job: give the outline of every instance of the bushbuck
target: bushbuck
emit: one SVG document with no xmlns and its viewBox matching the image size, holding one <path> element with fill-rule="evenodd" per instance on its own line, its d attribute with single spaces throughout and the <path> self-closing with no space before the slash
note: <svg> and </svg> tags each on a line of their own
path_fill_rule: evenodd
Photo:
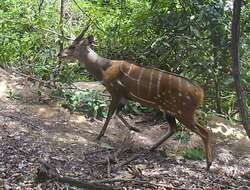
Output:
<svg viewBox="0 0 250 190">
<path fill-rule="evenodd" d="M 110 94 L 112 98 L 105 123 L 97 138 L 99 140 L 104 134 L 110 120 L 115 112 L 127 127 L 136 131 L 136 128 L 131 127 L 119 113 L 123 106 L 130 100 L 138 102 L 142 105 L 145 106 L 159 109 L 166 114 L 166 118 L 169 124 L 169 129 L 149 150 L 151 151 L 155 149 L 177 131 L 176 119 L 199 136 L 200 136 L 204 143 L 207 161 L 207 169 L 209 169 L 212 163 L 212 150 L 210 140 L 209 131 L 196 121 L 195 116 L 195 112 L 202 103 L 204 98 L 204 93 L 201 87 L 190 80 L 181 76 L 168 72 L 162 70 L 143 67 L 128 62 L 123 60 L 113 60 L 104 58 L 100 56 L 93 50 L 94 38 L 92 35 L 84 38 L 84 29 L 79 36 L 75 39 L 71 45 L 58 54 L 60 58 L 72 58 L 77 60 L 84 65 L 87 71 L 92 74 L 94 78 L 102 83 Z"/>
</svg>

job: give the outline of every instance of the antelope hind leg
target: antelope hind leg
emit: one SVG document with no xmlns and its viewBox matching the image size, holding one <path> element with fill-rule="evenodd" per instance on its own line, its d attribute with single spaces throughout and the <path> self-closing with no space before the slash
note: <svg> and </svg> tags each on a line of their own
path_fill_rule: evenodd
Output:
<svg viewBox="0 0 250 190">
<path fill-rule="evenodd" d="M 175 117 L 172 116 L 166 113 L 166 118 L 169 124 L 170 128 L 167 133 L 160 138 L 160 140 L 158 140 L 147 152 L 146 150 L 144 154 L 147 154 L 153 151 L 154 150 L 170 137 L 177 131 L 177 129 Z M 138 154 L 131 156 L 128 160 L 120 164 L 119 167 L 123 166 L 140 157 L 141 156 L 143 155 L 141 154 Z"/>
<path fill-rule="evenodd" d="M 201 135 L 202 135 L 201 137 L 203 140 L 206 153 L 207 161 L 207 168 L 205 169 L 209 170 L 211 165 L 212 165 L 213 158 L 212 147 L 211 142 L 211 138 L 208 130 L 202 126 L 202 125 L 197 122 L 195 122 L 195 126 L 199 129 Z"/>
<path fill-rule="evenodd" d="M 150 149 L 150 151 L 153 151 L 154 150 L 159 146 L 165 141 L 173 135 L 177 130 L 176 120 L 175 117 L 171 116 L 170 114 L 166 113 L 166 119 L 169 125 L 169 129 L 167 133 L 160 138 Z"/>
<path fill-rule="evenodd" d="M 213 158 L 212 153 L 212 151 L 210 137 L 208 130 L 205 128 L 200 124 L 192 118 L 190 121 L 186 121 L 182 122 L 185 126 L 198 135 L 203 141 L 204 146 L 206 154 L 207 164 L 206 170 L 210 170 L 209 169 L 212 163 Z"/>
<path fill-rule="evenodd" d="M 118 117 L 129 130 L 132 130 L 136 132 L 140 132 L 140 129 L 137 128 L 130 125 L 125 119 L 122 115 L 118 114 L 117 115 Z"/>
</svg>

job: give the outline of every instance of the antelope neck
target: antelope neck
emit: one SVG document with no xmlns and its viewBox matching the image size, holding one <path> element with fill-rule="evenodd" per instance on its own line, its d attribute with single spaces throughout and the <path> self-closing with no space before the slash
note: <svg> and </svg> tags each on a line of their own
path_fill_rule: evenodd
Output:
<svg viewBox="0 0 250 190">
<path fill-rule="evenodd" d="M 83 57 L 85 58 L 82 58 L 81 62 L 84 63 L 85 66 L 88 71 L 93 75 L 95 79 L 100 80 L 102 80 L 103 76 L 103 71 L 105 71 L 111 64 L 111 60 L 104 58 L 100 56 L 93 50 L 89 47 L 87 47 L 87 52 L 86 56 Z"/>
</svg>

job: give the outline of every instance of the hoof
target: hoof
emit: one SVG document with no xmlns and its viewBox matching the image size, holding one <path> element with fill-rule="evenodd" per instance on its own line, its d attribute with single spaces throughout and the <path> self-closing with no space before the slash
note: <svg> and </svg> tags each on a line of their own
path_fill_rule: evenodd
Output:
<svg viewBox="0 0 250 190">
<path fill-rule="evenodd" d="M 212 163 L 207 163 L 206 171 L 209 171 L 210 169 L 210 165 L 211 167 Z"/>
</svg>

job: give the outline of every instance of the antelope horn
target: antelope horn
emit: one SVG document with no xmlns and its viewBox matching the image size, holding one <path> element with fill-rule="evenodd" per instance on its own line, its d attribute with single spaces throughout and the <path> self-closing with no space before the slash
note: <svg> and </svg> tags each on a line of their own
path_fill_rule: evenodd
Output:
<svg viewBox="0 0 250 190">
<path fill-rule="evenodd" d="M 74 41 L 80 41 L 83 37 L 85 33 L 86 33 L 90 26 L 90 24 L 88 24 L 85 28 L 80 34 Z"/>
</svg>

